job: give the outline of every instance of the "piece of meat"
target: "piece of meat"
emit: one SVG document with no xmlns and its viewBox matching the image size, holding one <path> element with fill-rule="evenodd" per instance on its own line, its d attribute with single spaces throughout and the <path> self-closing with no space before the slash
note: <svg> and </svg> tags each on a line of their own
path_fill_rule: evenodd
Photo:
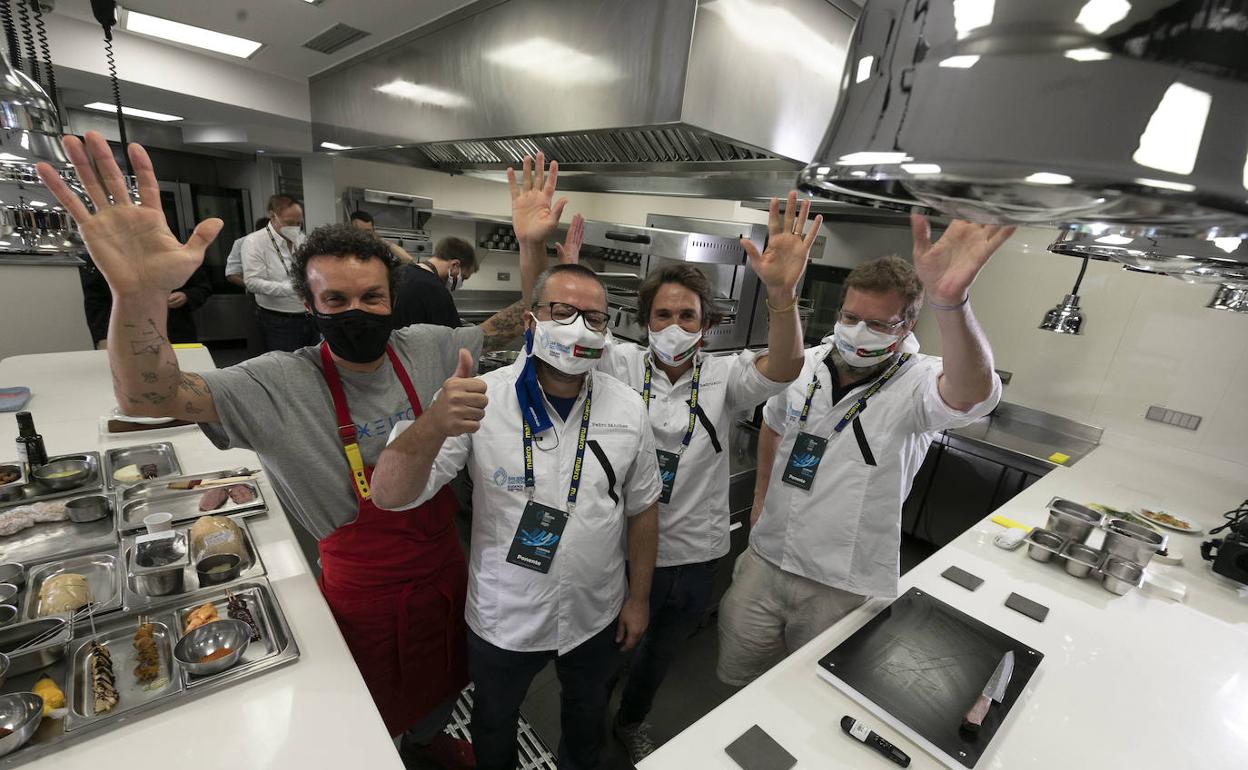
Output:
<svg viewBox="0 0 1248 770">
<path fill-rule="evenodd" d="M 139 467 L 140 474 L 143 479 L 151 479 L 156 477 L 159 475 L 157 465 L 154 463 L 147 463 L 149 464 L 144 464 Z"/>
<path fill-rule="evenodd" d="M 237 504 L 243 504 L 253 502 L 256 498 L 256 492 L 248 485 L 232 485 L 228 487 L 228 495 L 231 501 Z"/>
<path fill-rule="evenodd" d="M 212 602 L 208 602 L 193 609 L 187 616 L 184 631 L 184 633 L 188 633 L 197 628 L 219 619 L 219 616 L 215 606 Z"/>
<path fill-rule="evenodd" d="M 199 508 L 200 511 L 212 511 L 224 505 L 228 497 L 228 490 L 224 488 L 213 488 L 203 492 L 200 499 Z"/>
</svg>

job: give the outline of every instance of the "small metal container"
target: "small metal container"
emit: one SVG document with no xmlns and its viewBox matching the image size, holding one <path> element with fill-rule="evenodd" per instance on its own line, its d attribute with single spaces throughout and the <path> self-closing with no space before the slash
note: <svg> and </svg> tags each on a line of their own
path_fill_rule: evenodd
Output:
<svg viewBox="0 0 1248 770">
<path fill-rule="evenodd" d="M 13 601 L 21 590 L 15 585 L 7 583 L 0 583 L 0 604 L 16 603 Z"/>
<path fill-rule="evenodd" d="M 0 604 L 0 626 L 4 626 L 13 622 L 18 617 L 18 610 L 16 606 L 9 604 Z"/>
<path fill-rule="evenodd" d="M 0 504 L 4 504 L 17 503 L 27 497 L 25 484 L 15 483 L 0 488 Z"/>
<path fill-rule="evenodd" d="M 199 582 L 201 587 L 222 584 L 237 579 L 241 571 L 241 559 L 235 554 L 218 554 L 203 558 L 195 564 Z"/>
<path fill-rule="evenodd" d="M 0 653 L 0 687 L 3 687 L 10 666 L 10 662 L 8 657 L 2 653 Z"/>
<path fill-rule="evenodd" d="M 91 475 L 91 466 L 89 462 L 76 459 L 63 459 L 53 461 L 33 469 L 32 475 L 36 482 L 48 489 L 56 491 L 63 491 L 75 488 L 85 483 Z"/>
<path fill-rule="evenodd" d="M 136 590 L 149 596 L 163 596 L 182 592 L 184 588 L 185 567 L 189 564 L 187 539 L 184 532 L 176 532 L 164 537 L 139 539 L 131 550 L 130 574 L 134 577 Z"/>
<path fill-rule="evenodd" d="M 1028 556 L 1034 560 L 1041 562 L 1048 562 L 1061 551 L 1067 539 L 1051 531 L 1038 527 L 1032 529 L 1026 539 L 1028 543 Z"/>
<path fill-rule="evenodd" d="M 1085 506 L 1063 498 L 1055 497 L 1047 505 L 1050 515 L 1046 524 L 1047 529 L 1076 542 L 1081 543 L 1085 542 L 1095 528 L 1101 525 L 1104 515 Z"/>
<path fill-rule="evenodd" d="M 49 667 L 63 658 L 67 652 L 70 635 L 70 625 L 66 617 L 52 617 L 0 627 L 0 652 L 8 656 L 10 665 L 8 675 L 14 677 Z M 37 639 L 37 644 L 29 644 Z M 31 645 L 18 651 L 26 645 Z"/>
<path fill-rule="evenodd" d="M 224 619 L 208 623 L 183 636 L 174 649 L 174 656 L 182 667 L 193 675 L 206 676 L 220 673 L 238 663 L 250 643 L 251 629 L 245 622 L 232 619 Z M 224 648 L 229 648 L 229 654 L 208 662 L 201 662 L 203 658 Z"/>
<path fill-rule="evenodd" d="M 33 736 L 42 719 L 43 698 L 27 691 L 0 696 L 0 726 L 11 731 L 0 739 L 0 758 L 20 748 Z"/>
<path fill-rule="evenodd" d="M 1098 569 L 1105 560 L 1105 554 L 1100 550 L 1079 542 L 1069 541 L 1060 554 L 1064 559 L 1067 573 L 1078 578 L 1085 578 L 1094 570 Z"/>
<path fill-rule="evenodd" d="M 1145 567 L 1157 552 L 1165 549 L 1168 537 L 1148 527 L 1119 519 L 1114 519 L 1107 524 L 1103 548 L 1109 554 Z"/>
<path fill-rule="evenodd" d="M 86 523 L 103 519 L 111 514 L 111 509 L 107 498 L 102 495 L 93 495 L 69 500 L 66 504 L 66 512 L 70 520 L 76 523 Z"/>
<path fill-rule="evenodd" d="M 25 570 L 25 565 L 14 562 L 0 564 L 0 583 L 10 584 L 20 589 L 26 583 Z"/>
<path fill-rule="evenodd" d="M 1117 595 L 1124 595 L 1143 584 L 1144 566 L 1113 556 L 1109 556 L 1101 568 L 1102 576 L 1102 584 L 1105 589 Z"/>
<path fill-rule="evenodd" d="M 22 478 L 22 467 L 16 464 L 5 463 L 0 465 L 0 486 L 4 486 L 10 484 L 17 484 L 21 482 Z M 13 477 L 6 481 L 2 480 L 6 476 L 11 476 L 17 474 Z"/>
</svg>

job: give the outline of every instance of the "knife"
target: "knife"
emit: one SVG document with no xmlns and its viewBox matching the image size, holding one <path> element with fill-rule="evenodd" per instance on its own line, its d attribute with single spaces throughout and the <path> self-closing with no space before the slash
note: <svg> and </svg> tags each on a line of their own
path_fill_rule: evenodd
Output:
<svg viewBox="0 0 1248 770">
<path fill-rule="evenodd" d="M 992 701 L 1001 702 L 1011 679 L 1014 667 L 1014 651 L 1008 651 L 1004 655 L 976 701 L 964 717 L 962 723 L 962 728 L 972 733 L 978 732 L 989 709 Z"/>
</svg>

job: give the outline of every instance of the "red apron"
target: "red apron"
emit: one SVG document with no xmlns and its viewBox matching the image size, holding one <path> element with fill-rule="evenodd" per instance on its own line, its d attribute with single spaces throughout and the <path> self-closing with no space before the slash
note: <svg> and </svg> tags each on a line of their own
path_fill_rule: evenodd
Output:
<svg viewBox="0 0 1248 770">
<path fill-rule="evenodd" d="M 320 349 L 324 376 L 333 400 L 339 433 L 352 470 L 352 484 L 358 500 L 357 520 L 337 529 L 318 544 L 322 570 L 320 587 L 390 734 L 399 735 L 467 685 L 465 607 L 467 580 L 466 564 L 453 518 L 459 505 L 448 487 L 443 487 L 432 500 L 413 510 L 394 512 L 382 510 L 372 503 L 370 486 L 373 467 L 361 464 L 355 421 L 351 418 L 341 379 L 324 342 Z M 418 418 L 423 411 L 405 368 L 389 345 L 386 352 Z"/>
</svg>

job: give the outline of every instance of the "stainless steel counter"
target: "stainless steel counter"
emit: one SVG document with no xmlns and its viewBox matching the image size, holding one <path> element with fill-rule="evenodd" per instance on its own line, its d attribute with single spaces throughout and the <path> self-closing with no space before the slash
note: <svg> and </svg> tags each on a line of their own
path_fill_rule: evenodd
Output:
<svg viewBox="0 0 1248 770">
<path fill-rule="evenodd" d="M 989 416 L 963 428 L 951 429 L 944 434 L 952 442 L 963 441 L 980 448 L 1004 452 L 1050 470 L 1060 464 L 1072 467 L 1098 446 L 1102 435 L 1102 429 L 1028 407 L 1002 402 Z M 1060 463 L 1051 459 L 1057 452 L 1070 458 Z"/>
</svg>

